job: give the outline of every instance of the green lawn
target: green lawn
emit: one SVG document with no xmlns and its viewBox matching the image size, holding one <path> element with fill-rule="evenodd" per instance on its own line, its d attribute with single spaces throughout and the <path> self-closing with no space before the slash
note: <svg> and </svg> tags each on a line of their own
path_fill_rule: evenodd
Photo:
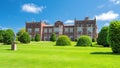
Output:
<svg viewBox="0 0 120 68">
<path fill-rule="evenodd" d="M 66 46 L 61 47 L 57 46 L 53 46 L 56 44 L 52 42 L 33 42 L 29 44 L 17 44 L 18 50 L 16 51 L 11 51 L 9 45 L 4 45 L 0 44 L 0 68 L 120 68 L 120 55 L 118 55 L 112 54 L 111 50 L 110 48 L 96 47 L 75 47 L 74 45 L 77 43 L 73 42 L 72 43 L 73 46 Z"/>
</svg>

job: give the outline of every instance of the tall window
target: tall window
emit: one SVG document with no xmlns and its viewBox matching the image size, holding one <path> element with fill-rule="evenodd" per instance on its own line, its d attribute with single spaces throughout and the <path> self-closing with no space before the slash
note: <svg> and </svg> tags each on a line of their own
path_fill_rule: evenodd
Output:
<svg viewBox="0 0 120 68">
<path fill-rule="evenodd" d="M 58 27 L 54 27 L 54 32 L 59 32 L 59 28 Z"/>
<path fill-rule="evenodd" d="M 49 28 L 49 33 L 52 33 L 52 28 Z"/>
<path fill-rule="evenodd" d="M 77 27 L 77 32 L 83 32 L 83 31 L 82 27 Z"/>
<path fill-rule="evenodd" d="M 70 33 L 73 33 L 73 28 L 70 28 Z"/>
<path fill-rule="evenodd" d="M 68 31 L 68 28 L 65 28 L 65 33 L 69 32 Z"/>
<path fill-rule="evenodd" d="M 35 28 L 35 32 L 39 32 L 39 28 Z"/>
<path fill-rule="evenodd" d="M 28 28 L 28 32 L 31 33 L 32 32 L 32 28 Z"/>
<path fill-rule="evenodd" d="M 87 30 L 89 32 L 93 32 L 93 28 L 92 27 L 88 27 Z"/>
<path fill-rule="evenodd" d="M 44 28 L 44 33 L 47 33 L 47 28 Z"/>
</svg>

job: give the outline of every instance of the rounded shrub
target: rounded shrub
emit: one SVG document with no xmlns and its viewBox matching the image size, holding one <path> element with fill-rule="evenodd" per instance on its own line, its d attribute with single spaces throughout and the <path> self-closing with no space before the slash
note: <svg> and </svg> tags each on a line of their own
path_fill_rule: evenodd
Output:
<svg viewBox="0 0 120 68">
<path fill-rule="evenodd" d="M 83 36 L 80 37 L 77 42 L 76 46 L 91 46 L 92 44 L 92 39 L 88 36 L 83 35 Z"/>
<path fill-rule="evenodd" d="M 96 42 L 96 39 L 94 38 L 93 37 L 92 42 Z"/>
<path fill-rule="evenodd" d="M 3 43 L 6 44 L 12 44 L 13 40 L 14 42 L 15 36 L 13 30 L 9 29 L 7 30 L 6 30 L 4 35 L 3 36 Z"/>
<path fill-rule="evenodd" d="M 108 35 L 108 40 L 114 54 L 115 53 L 120 53 L 120 21 L 113 21 L 110 23 Z"/>
<path fill-rule="evenodd" d="M 50 41 L 55 42 L 56 40 L 56 35 L 57 34 L 53 33 L 50 38 Z"/>
<path fill-rule="evenodd" d="M 35 36 L 35 41 L 38 41 L 36 42 L 40 41 L 40 36 L 41 35 L 37 34 Z"/>
<path fill-rule="evenodd" d="M 103 45 L 105 47 L 109 47 L 108 40 L 107 42 L 108 29 L 109 27 L 108 26 L 104 26 L 99 33 L 98 36 L 97 42 L 99 45 Z"/>
<path fill-rule="evenodd" d="M 20 37 L 19 39 L 21 43 L 30 43 L 30 37 L 28 33 L 26 32 L 24 32 Z"/>
<path fill-rule="evenodd" d="M 69 37 L 65 35 L 61 35 L 61 37 L 60 35 L 57 41 L 56 40 L 56 45 L 59 46 L 64 46 L 71 45 L 71 41 Z"/>
</svg>

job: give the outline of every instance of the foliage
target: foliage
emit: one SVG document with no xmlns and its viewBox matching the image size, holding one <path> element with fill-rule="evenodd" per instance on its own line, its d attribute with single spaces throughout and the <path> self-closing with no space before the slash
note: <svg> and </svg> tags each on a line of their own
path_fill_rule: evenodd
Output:
<svg viewBox="0 0 120 68">
<path fill-rule="evenodd" d="M 56 45 L 59 46 L 64 46 L 71 45 L 71 42 L 69 37 L 65 35 L 61 35 L 61 37 L 60 35 L 57 41 L 56 40 Z"/>
<path fill-rule="evenodd" d="M 76 46 L 91 46 L 92 44 L 92 39 L 88 36 L 82 35 L 84 36 L 82 36 L 79 38 L 77 43 Z"/>
<path fill-rule="evenodd" d="M 31 41 L 35 41 L 35 38 L 32 38 Z"/>
<path fill-rule="evenodd" d="M 0 43 L 4 42 L 3 41 L 3 38 L 5 37 L 3 37 L 5 33 L 5 30 L 0 30 Z"/>
<path fill-rule="evenodd" d="M 76 38 L 75 41 L 76 43 L 78 40 L 78 38 Z"/>
<path fill-rule="evenodd" d="M 40 41 L 40 36 L 41 35 L 37 34 L 35 36 L 35 41 Z"/>
<path fill-rule="evenodd" d="M 109 28 L 109 32 L 108 37 L 109 43 L 112 49 L 113 53 L 120 53 L 120 21 L 112 21 L 110 24 Z"/>
<path fill-rule="evenodd" d="M 13 40 L 14 42 L 15 36 L 13 30 L 9 29 L 7 30 L 6 30 L 4 35 L 3 36 L 3 43 L 6 44 L 12 44 Z"/>
<path fill-rule="evenodd" d="M 56 40 L 56 35 L 57 34 L 53 33 L 50 38 L 50 41 L 55 42 Z"/>
<path fill-rule="evenodd" d="M 96 39 L 94 38 L 93 37 L 92 42 L 96 42 Z"/>
<path fill-rule="evenodd" d="M 103 45 L 105 47 L 109 47 L 108 40 L 107 42 L 108 29 L 109 27 L 108 26 L 104 26 L 99 33 L 98 36 L 97 42 L 99 45 Z"/>
<path fill-rule="evenodd" d="M 23 43 L 30 43 L 30 37 L 28 33 L 26 32 L 24 32 L 19 38 L 20 42 Z"/>
<path fill-rule="evenodd" d="M 18 38 L 18 41 L 20 41 L 20 37 L 25 31 L 26 33 L 25 28 L 21 28 L 18 32 L 17 34 Z"/>
</svg>

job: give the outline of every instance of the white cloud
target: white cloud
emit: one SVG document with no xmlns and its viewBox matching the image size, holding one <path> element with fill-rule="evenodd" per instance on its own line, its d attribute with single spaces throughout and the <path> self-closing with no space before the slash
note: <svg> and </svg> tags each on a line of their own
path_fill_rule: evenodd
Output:
<svg viewBox="0 0 120 68">
<path fill-rule="evenodd" d="M 38 6 L 32 3 L 28 3 L 23 5 L 22 6 L 22 11 L 23 11 L 31 13 L 37 13 L 42 12 L 45 7 L 41 6 Z"/>
<path fill-rule="evenodd" d="M 95 16 L 97 20 L 106 21 L 114 20 L 115 19 L 119 17 L 119 14 L 115 13 L 113 12 L 115 11 L 108 11 L 108 12 L 100 14 L 101 15 L 97 15 Z"/>
<path fill-rule="evenodd" d="M 74 20 L 67 20 L 66 19 L 65 24 L 74 24 Z"/>
<path fill-rule="evenodd" d="M 10 28 L 2 27 L 4 26 L 0 26 L 0 30 L 5 30 Z"/>
<path fill-rule="evenodd" d="M 120 0 L 111 0 L 109 1 L 117 5 L 120 4 Z"/>
<path fill-rule="evenodd" d="M 104 26 L 109 26 L 109 23 L 105 23 Z"/>
</svg>

